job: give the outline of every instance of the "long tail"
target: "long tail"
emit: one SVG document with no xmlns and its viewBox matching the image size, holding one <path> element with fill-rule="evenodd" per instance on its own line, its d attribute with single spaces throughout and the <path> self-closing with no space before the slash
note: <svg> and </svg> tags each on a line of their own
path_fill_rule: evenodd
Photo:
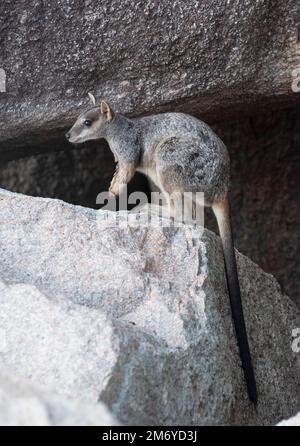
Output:
<svg viewBox="0 0 300 446">
<path fill-rule="evenodd" d="M 213 210 L 217 220 L 223 248 L 227 281 L 231 307 L 232 314 L 237 340 L 249 398 L 256 406 L 257 403 L 257 389 L 251 358 L 247 334 L 244 317 L 241 299 L 236 260 L 235 256 L 232 232 L 230 212 L 230 206 L 228 196 L 221 202 L 215 203 L 213 206 Z"/>
</svg>

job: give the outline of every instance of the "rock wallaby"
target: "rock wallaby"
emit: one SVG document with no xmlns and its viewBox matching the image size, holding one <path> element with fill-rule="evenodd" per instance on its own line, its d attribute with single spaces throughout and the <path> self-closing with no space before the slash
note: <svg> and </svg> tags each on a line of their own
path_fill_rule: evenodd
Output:
<svg viewBox="0 0 300 446">
<path fill-rule="evenodd" d="M 189 115 L 181 113 L 164 113 L 141 118 L 131 119 L 114 112 L 107 102 L 103 101 L 97 107 L 94 96 L 89 94 L 94 106 L 80 115 L 73 126 L 65 136 L 70 143 L 81 143 L 85 141 L 102 138 L 106 139 L 114 155 L 117 165 L 116 171 L 110 186 L 110 192 L 117 196 L 121 191 L 121 186 L 128 183 L 137 171 L 144 173 L 169 197 L 172 193 L 195 192 L 204 192 L 204 205 L 212 208 L 217 220 L 223 248 L 227 281 L 233 320 L 249 398 L 255 405 L 257 401 L 257 392 L 255 378 L 250 353 L 241 299 L 232 232 L 228 192 L 230 177 L 230 161 L 226 147 L 210 127 L 203 122 Z"/>
</svg>

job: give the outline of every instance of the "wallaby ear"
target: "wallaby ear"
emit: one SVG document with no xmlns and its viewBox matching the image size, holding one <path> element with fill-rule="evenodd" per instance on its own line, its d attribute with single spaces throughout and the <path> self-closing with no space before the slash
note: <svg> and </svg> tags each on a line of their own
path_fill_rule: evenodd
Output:
<svg viewBox="0 0 300 446">
<path fill-rule="evenodd" d="M 94 96 L 91 92 L 88 92 L 88 95 L 90 100 L 95 107 L 96 104 L 96 100 Z"/>
<path fill-rule="evenodd" d="M 107 119 L 108 123 L 109 122 L 113 119 L 114 115 L 114 113 L 113 111 L 107 102 L 103 101 L 102 100 L 100 105 L 101 111 L 101 113 L 105 115 Z"/>
</svg>

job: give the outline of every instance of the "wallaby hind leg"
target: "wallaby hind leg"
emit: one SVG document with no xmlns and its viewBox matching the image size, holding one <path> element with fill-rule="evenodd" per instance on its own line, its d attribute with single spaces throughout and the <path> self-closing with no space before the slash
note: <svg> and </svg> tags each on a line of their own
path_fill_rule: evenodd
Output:
<svg viewBox="0 0 300 446">
<path fill-rule="evenodd" d="M 240 289 L 238 277 L 237 267 L 232 234 L 229 200 L 227 196 L 224 199 L 213 204 L 213 210 L 217 220 L 222 244 L 225 263 L 225 268 L 229 294 L 232 314 L 239 349 L 246 382 L 249 398 L 255 405 L 257 402 L 257 391 L 256 384 L 249 347 L 247 334 L 242 305 Z"/>
</svg>

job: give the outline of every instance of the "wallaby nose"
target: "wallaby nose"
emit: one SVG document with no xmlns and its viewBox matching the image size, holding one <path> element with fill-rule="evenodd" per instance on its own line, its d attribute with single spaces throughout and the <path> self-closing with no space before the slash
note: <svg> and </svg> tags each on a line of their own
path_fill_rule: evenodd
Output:
<svg viewBox="0 0 300 446">
<path fill-rule="evenodd" d="M 70 132 L 67 132 L 65 135 L 66 139 L 69 140 L 70 138 Z"/>
</svg>

